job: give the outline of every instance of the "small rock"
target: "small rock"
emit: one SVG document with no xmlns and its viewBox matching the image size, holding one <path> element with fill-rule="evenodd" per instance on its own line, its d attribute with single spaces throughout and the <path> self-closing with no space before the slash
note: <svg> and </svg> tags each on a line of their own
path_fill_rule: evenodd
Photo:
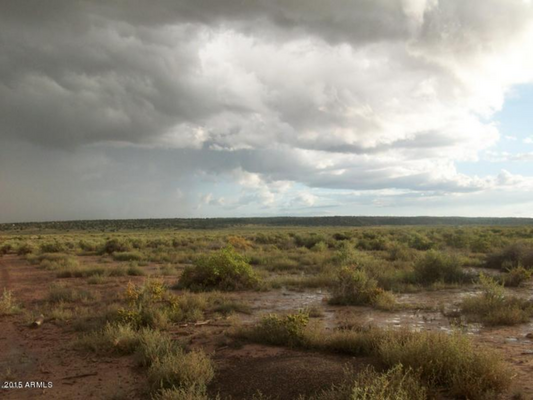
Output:
<svg viewBox="0 0 533 400">
<path fill-rule="evenodd" d="M 528 339 L 533 339 L 533 332 L 531 332 L 527 334 L 524 336 Z"/>
</svg>

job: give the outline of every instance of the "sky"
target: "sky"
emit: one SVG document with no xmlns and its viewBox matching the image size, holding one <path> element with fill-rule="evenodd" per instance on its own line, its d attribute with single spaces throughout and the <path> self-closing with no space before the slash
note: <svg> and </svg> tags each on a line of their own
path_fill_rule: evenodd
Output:
<svg viewBox="0 0 533 400">
<path fill-rule="evenodd" d="M 526 0 L 199 0 L 110 1 L 98 0 L 5 0 L 0 3 L 0 222 L 124 218 L 352 215 L 400 215 L 533 217 L 533 3 Z"/>
</svg>

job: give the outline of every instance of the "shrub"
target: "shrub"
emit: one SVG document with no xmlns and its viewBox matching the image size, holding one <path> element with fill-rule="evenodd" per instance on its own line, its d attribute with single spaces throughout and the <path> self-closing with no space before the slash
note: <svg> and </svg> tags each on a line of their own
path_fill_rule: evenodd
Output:
<svg viewBox="0 0 533 400">
<path fill-rule="evenodd" d="M 469 316 L 469 320 L 479 321 L 489 325 L 513 325 L 527 322 L 533 314 L 533 302 L 513 297 L 505 297 L 503 286 L 494 279 L 485 275 L 481 275 L 480 280 L 482 287 L 482 294 L 464 299 L 461 305 L 461 311 Z"/>
<path fill-rule="evenodd" d="M 468 275 L 463 272 L 459 259 L 455 257 L 442 252 L 430 250 L 421 258 L 415 262 L 414 269 L 414 280 L 423 284 L 429 284 L 438 282 L 449 283 L 458 283 L 466 281 L 468 279 Z"/>
<path fill-rule="evenodd" d="M 171 338 L 169 334 L 160 332 L 162 331 L 147 328 L 143 328 L 138 335 L 139 342 L 136 351 L 136 359 L 139 366 L 147 367 L 161 360 L 165 354 L 171 353 L 177 350 L 179 347 Z"/>
<path fill-rule="evenodd" d="M 153 390 L 164 389 L 171 389 L 190 388 L 196 386 L 204 386 L 211 381 L 214 376 L 214 371 L 210 359 L 201 351 L 196 350 L 186 353 L 180 349 L 164 355 L 160 359 L 156 359 L 148 371 L 148 380 Z"/>
<path fill-rule="evenodd" d="M 427 238 L 427 237 L 417 233 L 414 233 L 409 239 L 409 243 L 408 241 L 409 247 L 410 247 L 414 249 L 424 251 L 429 250 L 434 247 L 434 245 L 432 241 Z"/>
<path fill-rule="evenodd" d="M 144 259 L 144 258 L 143 254 L 137 251 L 126 251 L 122 252 L 114 252 L 113 254 L 113 258 L 117 261 L 140 261 Z"/>
<path fill-rule="evenodd" d="M 392 309 L 396 303 L 394 297 L 391 292 L 386 292 L 377 286 L 377 281 L 369 277 L 365 271 L 359 268 L 353 267 L 342 267 L 338 272 L 336 281 L 331 290 L 333 296 L 329 299 L 330 304 L 345 305 L 372 305 L 386 309 Z"/>
<path fill-rule="evenodd" d="M 19 246 L 17 250 L 17 255 L 22 256 L 23 256 L 34 253 L 36 250 L 36 248 L 31 244 L 26 242 Z"/>
<path fill-rule="evenodd" d="M 353 382 L 334 387 L 317 395 L 310 398 L 309 400 L 424 400 L 428 399 L 427 390 L 420 381 L 419 375 L 409 368 L 405 368 L 399 364 L 389 370 L 381 373 L 376 372 L 373 367 L 368 367 L 357 375 Z"/>
<path fill-rule="evenodd" d="M 100 331 L 91 332 L 80 337 L 75 344 L 78 348 L 99 353 L 104 352 L 114 352 L 120 354 L 133 354 L 140 343 L 138 334 L 134 328 L 128 324 L 107 323 L 105 327 Z"/>
<path fill-rule="evenodd" d="M 309 315 L 305 313 L 301 312 L 294 314 L 289 314 L 281 316 L 274 314 L 270 314 L 262 318 L 258 325 L 247 333 L 248 338 L 252 340 L 275 345 L 286 345 L 292 347 L 302 346 L 305 341 L 305 329 L 309 321 Z"/>
<path fill-rule="evenodd" d="M 67 250 L 67 246 L 63 243 L 62 243 L 57 240 L 55 240 L 51 242 L 41 243 L 40 248 L 41 252 L 46 253 L 58 253 L 63 252 Z"/>
<path fill-rule="evenodd" d="M 244 257 L 239 254 L 230 246 L 229 246 L 212 255 L 199 258 L 193 267 L 186 267 L 179 281 L 179 286 L 193 290 L 211 290 L 216 289 L 226 291 L 249 289 L 258 287 L 259 281 L 255 273 Z"/>
<path fill-rule="evenodd" d="M 421 377 L 430 387 L 443 388 L 447 389 L 452 396 L 477 400 L 483 400 L 497 393 L 503 392 L 510 384 L 510 375 L 500 358 L 494 353 L 475 348 L 468 337 L 457 333 L 450 335 L 438 332 L 423 332 L 401 338 L 391 335 L 379 345 L 379 358 L 388 366 L 392 367 L 399 364 L 409 368 L 419 371 Z"/>
<path fill-rule="evenodd" d="M 132 248 L 131 243 L 123 239 L 115 238 L 107 240 L 103 248 L 103 252 L 108 254 L 112 254 L 116 252 L 127 252 L 132 250 Z"/>
<path fill-rule="evenodd" d="M 19 306 L 16 303 L 13 297 L 12 292 L 4 288 L 2 295 L 0 299 L 0 316 L 5 315 L 10 315 L 18 313 L 20 310 Z"/>
<path fill-rule="evenodd" d="M 519 265 L 518 267 L 513 268 L 509 270 L 505 273 L 500 276 L 500 280 L 502 284 L 506 287 L 518 287 L 524 282 L 528 281 L 532 277 L 533 271 L 525 269 L 523 266 Z"/>
<path fill-rule="evenodd" d="M 533 248 L 523 243 L 514 243 L 497 252 L 491 254 L 487 257 L 485 265 L 487 268 L 491 268 L 503 270 L 514 268 L 521 265 L 526 268 L 529 269 L 533 268 Z"/>
<path fill-rule="evenodd" d="M 163 389 L 153 396 L 152 397 L 153 400 L 210 400 L 206 390 L 205 386 L 196 385 L 189 387 L 183 388 Z M 214 399 L 219 399 L 218 397 Z"/>
</svg>

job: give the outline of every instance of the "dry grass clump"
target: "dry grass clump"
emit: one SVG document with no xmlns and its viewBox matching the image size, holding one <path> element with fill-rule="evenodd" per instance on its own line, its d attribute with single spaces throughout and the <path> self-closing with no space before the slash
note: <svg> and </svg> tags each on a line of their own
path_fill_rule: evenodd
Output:
<svg viewBox="0 0 533 400">
<path fill-rule="evenodd" d="M 338 386 L 333 387 L 307 399 L 308 400 L 425 400 L 429 398 L 427 388 L 421 383 L 419 375 L 411 369 L 398 364 L 387 371 L 381 372 L 376 372 L 374 368 L 368 367 L 346 383 Z"/>
<path fill-rule="evenodd" d="M 348 267 L 341 267 L 338 272 L 335 284 L 331 289 L 331 293 L 330 304 L 341 305 L 371 305 L 384 310 L 393 310 L 396 306 L 396 301 L 393 294 L 385 291 L 379 287 L 376 280 L 369 277 L 365 270 L 354 266 Z"/>
<path fill-rule="evenodd" d="M 11 315 L 16 314 L 20 312 L 20 308 L 16 302 L 11 291 L 9 291 L 4 287 L 2 295 L 0 298 L 0 316 L 5 315 Z"/>
<path fill-rule="evenodd" d="M 152 400 L 210 400 L 210 398 L 207 394 L 206 390 L 204 386 L 192 386 L 188 387 L 182 388 L 162 389 L 159 392 L 152 396 Z M 215 400 L 219 400 L 219 397 L 216 397 Z"/>
<path fill-rule="evenodd" d="M 212 364 L 208 356 L 202 351 L 196 350 L 186 353 L 181 349 L 178 349 L 173 352 L 164 354 L 161 358 L 156 359 L 150 367 L 148 371 L 148 381 L 152 390 L 180 388 L 189 388 L 197 386 L 204 387 L 211 381 L 214 376 L 214 372 Z"/>
<path fill-rule="evenodd" d="M 468 316 L 470 320 L 482 322 L 487 325 L 514 325 L 527 322 L 533 315 L 533 302 L 515 297 L 505 295 L 503 285 L 499 284 L 495 279 L 485 275 L 481 275 L 480 280 L 482 287 L 482 294 L 464 299 L 461 305 L 461 311 Z"/>
<path fill-rule="evenodd" d="M 178 287 L 187 288 L 195 291 L 210 290 L 217 290 L 228 291 L 248 289 L 253 289 L 258 287 L 259 281 L 254 271 L 245 258 L 234 250 L 231 246 L 225 248 L 209 256 L 204 256 L 197 259 L 194 266 L 190 267 L 186 267 L 178 283 Z"/>
<path fill-rule="evenodd" d="M 166 333 L 148 328 L 137 329 L 130 324 L 118 323 L 107 323 L 103 329 L 91 332 L 80 337 L 75 344 L 78 349 L 102 353 L 114 353 L 123 355 L 134 354 L 139 366 L 147 368 L 148 381 L 151 389 L 155 394 L 155 398 L 172 399 L 172 398 L 193 399 L 205 393 L 205 387 L 214 376 L 213 366 L 209 358 L 204 352 L 196 350 L 187 352 Z M 159 392 L 162 388 L 167 390 Z"/>
<path fill-rule="evenodd" d="M 99 297 L 95 293 L 81 289 L 77 289 L 61 284 L 53 283 L 50 287 L 47 299 L 51 304 L 58 303 L 67 303 L 78 302 L 85 303 L 96 299 Z"/>
<path fill-rule="evenodd" d="M 99 331 L 93 331 L 83 335 L 75 342 L 75 347 L 84 350 L 99 353 L 114 352 L 118 354 L 133 354 L 136 350 L 140 342 L 139 334 L 130 324 L 107 323 L 104 328 Z"/>
<path fill-rule="evenodd" d="M 127 251 L 123 252 L 114 252 L 113 255 L 114 260 L 119 261 L 141 261 L 145 258 L 143 254 L 141 252 L 137 251 Z"/>
<path fill-rule="evenodd" d="M 403 338 L 397 338 L 390 335 L 379 347 L 379 358 L 388 366 L 401 365 L 415 369 L 420 372 L 422 378 L 430 387 L 439 388 L 445 388 L 452 396 L 477 400 L 482 400 L 506 390 L 510 384 L 510 375 L 500 358 L 494 353 L 475 347 L 468 337 L 457 333 L 453 334 L 423 332 Z"/>
</svg>

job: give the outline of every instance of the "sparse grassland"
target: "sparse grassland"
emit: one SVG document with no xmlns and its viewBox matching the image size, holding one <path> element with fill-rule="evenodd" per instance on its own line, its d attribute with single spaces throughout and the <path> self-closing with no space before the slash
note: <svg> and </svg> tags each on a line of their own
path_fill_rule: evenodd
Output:
<svg viewBox="0 0 533 400">
<path fill-rule="evenodd" d="M 224 357 L 248 342 L 259 343 L 259 358 L 268 353 L 261 345 L 274 345 L 301 358 L 318 351 L 331 357 L 354 357 L 374 364 L 347 375 L 345 381 L 312 394 L 307 391 L 306 370 L 287 370 L 295 385 L 302 379 L 302 400 L 395 399 L 430 399 L 435 397 L 481 399 L 504 394 L 518 365 L 511 367 L 501 360 L 500 355 L 486 349 L 485 326 L 527 324 L 533 316 L 533 304 L 527 298 L 533 271 L 533 227 L 346 227 L 246 226 L 199 230 L 116 230 L 102 222 L 102 229 L 80 231 L 12 232 L 0 235 L 0 261 L 10 269 L 11 282 L 0 298 L 0 322 L 22 319 L 25 327 L 42 314 L 46 323 L 69 338 L 68 345 L 81 358 L 116 360 L 128 360 L 143 388 L 133 398 L 206 400 L 218 398 L 212 383 L 218 367 L 227 369 Z M 468 330 L 472 321 L 483 325 L 467 337 L 457 331 L 446 333 L 452 326 L 447 317 L 456 314 L 460 329 Z M 20 290 L 20 282 L 39 282 L 38 294 L 33 299 L 29 289 Z M 20 281 L 18 270 L 22 265 L 38 278 Z M 416 319 L 428 332 L 409 331 Z M 259 377 L 259 384 L 268 385 L 269 377 Z M 247 379 L 247 368 L 244 362 L 241 379 Z M 267 400 L 270 392 L 252 398 Z M 412 298 L 422 299 L 421 304 L 410 304 Z"/>
</svg>

